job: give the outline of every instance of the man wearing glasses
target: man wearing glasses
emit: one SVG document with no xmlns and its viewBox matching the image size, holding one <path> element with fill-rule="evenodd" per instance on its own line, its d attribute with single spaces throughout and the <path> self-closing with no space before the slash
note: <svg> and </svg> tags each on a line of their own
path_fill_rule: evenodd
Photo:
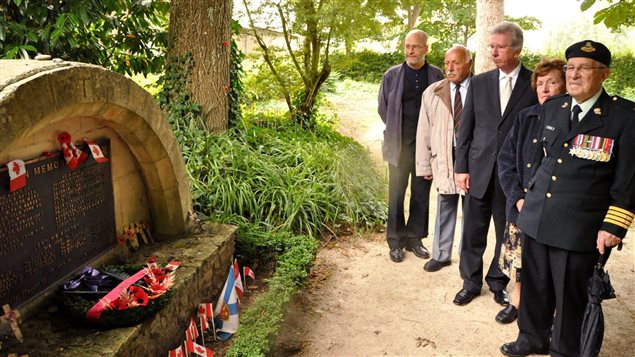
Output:
<svg viewBox="0 0 635 357">
<path fill-rule="evenodd" d="M 483 274 L 483 255 L 486 249 L 490 219 L 493 218 L 496 237 L 495 252 L 485 279 L 496 303 L 505 306 L 509 304 L 509 298 L 505 289 L 509 279 L 500 269 L 497 263 L 504 236 L 506 199 L 498 179 L 496 163 L 498 153 L 520 110 L 538 103 L 535 91 L 531 89 L 531 72 L 521 64 L 519 58 L 523 45 L 523 30 L 515 23 L 503 22 L 490 29 L 490 55 L 497 68 L 473 77 L 467 93 L 465 105 L 461 115 L 456 148 L 455 176 L 457 186 L 462 190 L 467 192 L 464 205 L 463 228 L 459 267 L 463 285 L 452 302 L 457 305 L 466 305 L 481 293 Z"/>
<path fill-rule="evenodd" d="M 579 356 L 581 329 L 587 298 L 587 279 L 592 276 L 599 254 L 604 254 L 607 248 L 620 244 L 635 216 L 635 103 L 616 97 L 610 97 L 601 86 L 610 74 L 611 53 L 603 44 L 587 40 L 569 46 L 565 53 L 567 60 L 565 67 L 567 95 L 553 97 L 544 103 L 544 126 L 541 137 L 544 154 L 529 183 L 524 205 L 516 223 L 526 235 L 523 248 L 522 290 L 518 320 L 519 334 L 515 342 L 504 344 L 501 348 L 502 353 L 509 356 L 524 356 L 530 354 L 550 354 L 554 356 Z"/>
<path fill-rule="evenodd" d="M 428 236 L 429 196 L 432 180 L 426 180 L 422 177 L 417 177 L 415 171 L 415 143 L 422 93 L 431 84 L 444 78 L 439 68 L 425 62 L 425 56 L 428 52 L 427 37 L 426 33 L 420 30 L 412 30 L 406 36 L 404 42 L 405 62 L 387 70 L 382 79 L 379 92 L 378 105 L 379 115 L 386 126 L 382 150 L 384 159 L 389 165 L 389 197 L 388 218 L 386 232 L 390 259 L 395 262 L 401 262 L 404 258 L 403 248 L 413 252 L 418 258 L 429 259 L 429 253 L 420 240 Z M 404 207 L 405 194 L 410 179 L 410 199 L 408 221 L 405 220 Z"/>
</svg>

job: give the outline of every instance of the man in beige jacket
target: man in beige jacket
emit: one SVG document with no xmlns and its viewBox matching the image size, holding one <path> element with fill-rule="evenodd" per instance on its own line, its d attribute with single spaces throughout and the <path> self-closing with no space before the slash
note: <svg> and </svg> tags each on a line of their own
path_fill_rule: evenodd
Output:
<svg viewBox="0 0 635 357">
<path fill-rule="evenodd" d="M 456 141 L 456 132 L 460 123 L 460 116 L 470 81 L 472 60 L 470 52 L 465 46 L 455 45 L 446 51 L 444 62 L 446 78 L 429 86 L 423 93 L 416 138 L 416 174 L 428 180 L 434 179 L 433 183 L 438 192 L 437 213 L 433 246 L 433 258 L 424 265 L 424 271 L 433 272 L 451 264 L 451 255 L 456 223 L 460 193 L 454 179 L 454 161 Z"/>
</svg>

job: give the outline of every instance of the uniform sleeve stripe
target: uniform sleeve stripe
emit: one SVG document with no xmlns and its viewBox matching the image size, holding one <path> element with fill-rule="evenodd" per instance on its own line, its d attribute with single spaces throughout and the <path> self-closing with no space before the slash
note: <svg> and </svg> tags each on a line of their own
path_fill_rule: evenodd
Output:
<svg viewBox="0 0 635 357">
<path fill-rule="evenodd" d="M 625 219 L 631 220 L 634 218 L 626 214 L 620 212 L 614 211 L 610 211 L 610 210 L 605 214 L 610 215 L 617 217 L 621 217 Z"/>
<path fill-rule="evenodd" d="M 619 207 L 615 206 L 610 206 L 608 211 L 610 212 L 608 213 L 619 213 L 628 216 L 632 221 L 635 217 L 635 213 L 629 211 Z"/>
<path fill-rule="evenodd" d="M 629 219 L 615 215 L 609 213 L 604 217 L 607 219 L 611 219 L 615 221 L 622 222 L 622 224 L 630 225 L 631 222 L 633 222 Z"/>
<path fill-rule="evenodd" d="M 607 217 L 604 220 L 604 222 L 616 225 L 625 229 L 628 230 L 630 225 L 627 225 L 621 222 L 617 221 L 615 221 Z"/>
</svg>

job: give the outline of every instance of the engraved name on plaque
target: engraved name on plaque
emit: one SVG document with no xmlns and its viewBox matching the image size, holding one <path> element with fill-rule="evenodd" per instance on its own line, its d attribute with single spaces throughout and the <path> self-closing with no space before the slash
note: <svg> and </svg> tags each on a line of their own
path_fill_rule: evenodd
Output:
<svg viewBox="0 0 635 357">
<path fill-rule="evenodd" d="M 27 186 L 14 192 L 9 192 L 9 176 L 5 166 L 0 175 L 0 305 L 7 304 L 18 307 L 43 291 L 66 275 L 75 271 L 116 243 L 113 195 L 110 160 L 99 164 L 90 156 L 74 170 L 69 170 L 60 151 L 53 157 L 26 161 Z M 110 141 L 99 141 L 104 156 L 110 158 Z M 88 151 L 87 146 L 77 146 L 84 151 Z"/>
</svg>

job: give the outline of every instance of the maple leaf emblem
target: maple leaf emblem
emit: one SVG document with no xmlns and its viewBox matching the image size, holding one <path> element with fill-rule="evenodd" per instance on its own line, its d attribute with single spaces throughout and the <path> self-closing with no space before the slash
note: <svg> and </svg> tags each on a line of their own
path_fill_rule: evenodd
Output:
<svg viewBox="0 0 635 357">
<path fill-rule="evenodd" d="M 16 162 L 13 163 L 13 169 L 12 167 L 13 172 L 17 175 L 20 173 L 20 165 Z"/>
<path fill-rule="evenodd" d="M 93 146 L 92 151 L 95 156 L 101 156 L 100 150 L 96 147 L 94 147 Z"/>
</svg>

